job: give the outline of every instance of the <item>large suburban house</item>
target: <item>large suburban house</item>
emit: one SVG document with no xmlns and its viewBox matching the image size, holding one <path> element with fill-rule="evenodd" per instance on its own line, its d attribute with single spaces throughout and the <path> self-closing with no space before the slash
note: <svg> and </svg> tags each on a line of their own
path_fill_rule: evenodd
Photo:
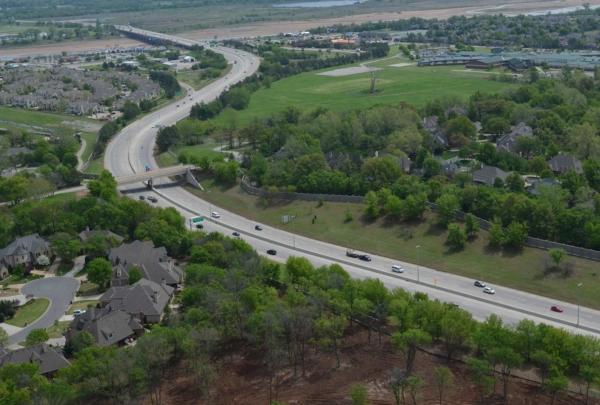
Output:
<svg viewBox="0 0 600 405">
<path fill-rule="evenodd" d="M 114 267 L 111 285 L 115 287 L 121 286 L 125 286 L 129 284 L 129 270 L 136 267 L 141 272 L 142 278 L 149 280 L 157 284 L 165 284 L 175 288 L 182 282 L 183 274 L 182 270 L 175 265 L 175 261 L 167 255 L 167 250 L 163 247 L 156 248 L 152 241 L 141 241 L 137 240 L 128 244 L 124 244 L 116 248 L 111 249 L 109 255 L 109 259 Z"/>
<path fill-rule="evenodd" d="M 0 250 L 0 268 L 3 265 L 8 268 L 13 268 L 19 265 L 22 265 L 28 268 L 32 267 L 36 262 L 39 257 L 43 255 L 47 257 L 51 257 L 52 251 L 49 243 L 36 233 L 19 238 L 15 240 L 11 244 Z"/>
<path fill-rule="evenodd" d="M 144 328 L 139 319 L 132 315 L 122 310 L 112 310 L 109 308 L 89 308 L 86 312 L 75 317 L 70 326 L 67 336 L 70 338 L 83 331 L 90 333 L 98 346 L 107 346 L 115 344 L 125 344 L 127 340 L 134 339 L 143 334 Z"/>
<path fill-rule="evenodd" d="M 143 323 L 158 323 L 162 318 L 165 309 L 174 293 L 175 289 L 164 282 L 160 284 L 150 280 L 142 278 L 132 285 L 128 286 L 113 286 L 100 297 L 100 305 L 107 310 L 114 311 L 120 310 L 136 317 Z"/>
<path fill-rule="evenodd" d="M 485 166 L 485 164 L 482 168 L 474 172 L 473 173 L 473 182 L 478 184 L 490 186 L 494 186 L 496 179 L 500 179 L 504 182 L 508 176 L 508 173 L 496 167 L 492 166 Z"/>
<path fill-rule="evenodd" d="M 522 122 L 517 125 L 513 127 L 510 133 L 506 134 L 499 139 L 496 144 L 497 151 L 504 151 L 516 154 L 518 153 L 518 139 L 524 137 L 530 137 L 533 135 L 533 131 L 531 127 Z"/>
<path fill-rule="evenodd" d="M 551 170 L 556 174 L 564 174 L 570 171 L 574 171 L 577 173 L 583 173 L 583 167 L 581 161 L 574 156 L 573 155 L 560 153 L 552 158 L 547 162 Z"/>
<path fill-rule="evenodd" d="M 41 343 L 33 346 L 11 351 L 5 351 L 0 348 L 0 368 L 9 364 L 36 363 L 39 367 L 39 371 L 42 375 L 51 376 L 55 374 L 60 369 L 70 365 L 69 361 L 63 356 L 61 351 L 50 346 L 45 343 Z"/>
</svg>

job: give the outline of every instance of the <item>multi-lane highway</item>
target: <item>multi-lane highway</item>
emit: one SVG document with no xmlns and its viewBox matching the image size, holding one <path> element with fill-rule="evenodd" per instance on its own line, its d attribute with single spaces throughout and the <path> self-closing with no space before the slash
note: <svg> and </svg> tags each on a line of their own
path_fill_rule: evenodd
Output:
<svg viewBox="0 0 600 405">
<path fill-rule="evenodd" d="M 558 326 L 574 331 L 600 336 L 600 311 L 579 307 L 575 305 L 495 285 L 496 295 L 485 295 L 481 289 L 473 286 L 473 280 L 412 264 L 372 255 L 372 262 L 363 262 L 346 257 L 346 248 L 304 237 L 264 225 L 262 231 L 255 230 L 256 222 L 214 206 L 180 187 L 173 187 L 152 191 L 159 200 L 158 205 L 175 207 L 187 218 L 197 215 L 210 216 L 210 211 L 219 211 L 220 219 L 210 219 L 204 228 L 230 234 L 235 230 L 262 255 L 270 248 L 277 250 L 276 260 L 284 260 L 290 256 L 304 256 L 316 265 L 339 263 L 354 277 L 360 278 L 375 277 L 380 279 L 390 288 L 402 288 L 412 291 L 422 291 L 435 298 L 454 303 L 469 311 L 478 319 L 483 319 L 494 312 L 511 324 L 525 318 Z M 153 154 L 157 126 L 171 125 L 188 115 L 192 104 L 203 101 L 207 102 L 217 97 L 223 90 L 255 72 L 260 61 L 251 54 L 225 48 L 217 48 L 232 64 L 232 69 L 226 76 L 195 92 L 189 89 L 185 99 L 171 104 L 133 123 L 116 136 L 106 150 L 105 167 L 116 176 L 123 176 L 144 171 L 146 167 L 153 169 L 157 167 Z M 391 273 L 391 264 L 401 264 L 406 271 L 399 275 Z M 563 306 L 564 312 L 559 314 L 549 311 L 552 305 Z M 134 198 L 147 191 L 128 194 Z"/>
</svg>

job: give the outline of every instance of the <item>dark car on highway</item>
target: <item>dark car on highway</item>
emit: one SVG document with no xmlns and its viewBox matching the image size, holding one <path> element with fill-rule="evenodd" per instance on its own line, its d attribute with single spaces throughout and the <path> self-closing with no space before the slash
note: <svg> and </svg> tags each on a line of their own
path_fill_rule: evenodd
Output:
<svg viewBox="0 0 600 405">
<path fill-rule="evenodd" d="M 156 203 L 158 201 L 156 197 L 152 196 L 148 196 L 147 199 L 148 200 L 152 202 L 152 203 Z"/>
<path fill-rule="evenodd" d="M 235 231 L 231 234 L 235 237 L 239 237 L 240 235 L 240 233 L 236 231 Z"/>
<path fill-rule="evenodd" d="M 552 306 L 551 307 L 551 311 L 561 313 L 563 312 L 563 310 L 560 306 L 554 305 Z"/>
<path fill-rule="evenodd" d="M 477 280 L 477 281 L 474 282 L 474 286 L 483 288 L 486 287 L 486 284 L 483 282 Z"/>
<path fill-rule="evenodd" d="M 370 256 L 365 254 L 363 254 L 358 257 L 360 260 L 370 262 L 372 260 Z"/>
<path fill-rule="evenodd" d="M 268 249 L 270 250 L 267 250 L 267 254 L 271 255 L 275 255 L 277 254 L 276 250 L 272 249 Z"/>
<path fill-rule="evenodd" d="M 259 225 L 255 225 L 254 229 L 258 231 L 262 231 L 264 229 Z"/>
</svg>

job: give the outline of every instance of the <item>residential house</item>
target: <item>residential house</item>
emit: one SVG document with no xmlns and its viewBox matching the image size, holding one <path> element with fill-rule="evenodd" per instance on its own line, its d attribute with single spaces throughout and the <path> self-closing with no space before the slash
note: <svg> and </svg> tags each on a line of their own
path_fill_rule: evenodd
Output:
<svg viewBox="0 0 600 405">
<path fill-rule="evenodd" d="M 99 236 L 105 238 L 110 239 L 114 239 L 118 243 L 122 243 L 124 239 L 123 237 L 108 230 L 91 230 L 88 226 L 86 229 L 78 234 L 80 240 L 84 243 L 88 241 L 91 238 Z"/>
<path fill-rule="evenodd" d="M 36 233 L 19 238 L 15 240 L 10 244 L 4 248 L 0 250 L 0 264 L 10 268 L 20 265 L 30 268 L 36 263 L 37 258 L 43 255 L 51 257 L 52 253 L 50 244 Z"/>
<path fill-rule="evenodd" d="M 529 187 L 527 187 L 527 191 L 531 194 L 537 196 L 541 194 L 543 188 L 550 188 L 559 187 L 560 183 L 558 180 L 551 178 L 544 178 L 542 179 L 538 179 L 531 181 Z"/>
<path fill-rule="evenodd" d="M 504 182 L 508 176 L 508 173 L 496 167 L 492 166 L 485 166 L 485 164 L 482 168 L 473 172 L 473 182 L 483 185 L 493 186 L 496 181 L 496 179 L 500 179 Z"/>
<path fill-rule="evenodd" d="M 517 146 L 518 144 L 518 139 L 522 137 L 531 137 L 533 134 L 532 128 L 521 121 L 518 125 L 512 127 L 511 132 L 504 135 L 497 141 L 496 146 L 497 151 L 505 151 L 510 153 L 517 154 L 518 152 Z"/>
<path fill-rule="evenodd" d="M 4 265 L 0 264 L 0 280 L 3 280 L 9 276 L 10 274 L 7 267 Z"/>
<path fill-rule="evenodd" d="M 430 134 L 433 144 L 438 147 L 445 148 L 449 145 L 448 140 L 446 136 L 443 132 L 439 124 L 439 120 L 437 116 L 431 116 L 423 118 L 423 128 Z"/>
<path fill-rule="evenodd" d="M 33 363 L 38 365 L 40 374 L 47 376 L 53 376 L 58 370 L 70 365 L 69 361 L 63 356 L 61 351 L 52 347 L 45 343 L 41 343 L 33 346 L 11 351 L 7 351 L 0 349 L 0 368 L 9 364 L 14 364 Z"/>
<path fill-rule="evenodd" d="M 134 316 L 122 310 L 111 310 L 111 308 L 89 308 L 85 313 L 75 317 L 70 326 L 67 336 L 71 338 L 77 334 L 86 331 L 92 335 L 97 345 L 101 346 L 120 345 L 126 343 L 127 340 L 136 338 L 144 333 L 144 328 L 140 320 Z"/>
<path fill-rule="evenodd" d="M 165 248 L 161 247 L 156 248 L 152 241 L 142 241 L 136 240 L 136 241 L 111 249 L 109 255 L 109 259 L 114 267 L 120 267 L 122 277 L 128 276 L 129 270 L 133 267 L 137 268 L 142 272 L 142 277 L 157 284 L 166 283 L 167 286 L 176 287 L 182 282 L 183 276 L 183 272 L 179 267 L 175 265 L 175 261 L 169 257 Z M 114 280 L 113 286 L 121 286 L 118 280 Z"/>
<path fill-rule="evenodd" d="M 574 171 L 579 174 L 583 172 L 582 162 L 574 156 L 570 154 L 559 153 L 547 162 L 551 170 L 556 174 L 564 174 L 570 171 Z"/>
<path fill-rule="evenodd" d="M 130 286 L 112 287 L 100 297 L 100 305 L 112 311 L 121 310 L 136 317 L 143 323 L 158 323 L 162 318 L 164 311 L 170 300 L 174 292 L 174 288 L 164 283 L 159 284 L 147 279 L 141 279 Z"/>
</svg>

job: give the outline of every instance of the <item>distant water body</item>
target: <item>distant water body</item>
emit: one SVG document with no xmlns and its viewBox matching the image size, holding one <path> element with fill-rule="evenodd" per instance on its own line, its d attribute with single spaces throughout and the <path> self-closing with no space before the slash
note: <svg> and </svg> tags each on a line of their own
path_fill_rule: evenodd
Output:
<svg viewBox="0 0 600 405">
<path fill-rule="evenodd" d="M 281 8 L 322 8 L 352 5 L 358 3 L 362 3 L 368 0 L 327 0 L 325 1 L 312 1 L 291 3 L 275 4 L 271 5 L 274 7 Z"/>
</svg>

